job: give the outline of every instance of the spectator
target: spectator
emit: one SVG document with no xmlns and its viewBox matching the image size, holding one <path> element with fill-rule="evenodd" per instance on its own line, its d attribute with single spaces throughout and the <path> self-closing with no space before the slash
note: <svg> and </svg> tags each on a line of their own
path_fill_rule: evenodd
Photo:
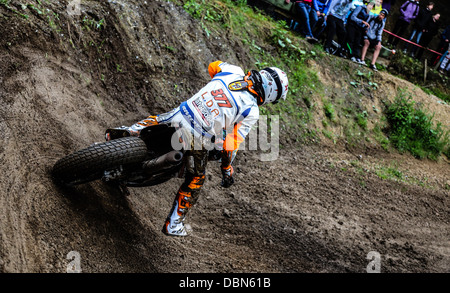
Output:
<svg viewBox="0 0 450 293">
<path fill-rule="evenodd" d="M 331 4 L 332 0 L 317 0 L 317 5 L 319 9 L 318 11 L 319 13 L 318 21 L 316 24 L 315 29 L 313 34 L 318 40 L 321 36 L 326 27 L 327 23 L 326 22 L 326 17 L 325 17 Z"/>
<path fill-rule="evenodd" d="M 375 3 L 376 1 L 375 5 L 370 12 L 370 14 L 376 16 L 380 13 L 383 8 L 382 6 L 383 0 L 376 0 Z"/>
<path fill-rule="evenodd" d="M 348 13 L 345 20 L 345 24 L 347 25 L 347 23 L 350 17 L 350 15 L 358 6 L 362 6 L 366 4 L 364 3 L 368 1 L 356 0 L 352 0 L 350 11 Z"/>
<path fill-rule="evenodd" d="M 402 32 L 406 32 L 410 24 L 410 22 L 416 18 L 419 12 L 419 0 L 407 0 L 400 8 L 400 15 L 396 22 L 392 33 L 396 35 L 402 35 Z M 392 44 L 395 48 L 398 43 L 399 39 L 391 35 L 389 38 L 388 43 Z"/>
<path fill-rule="evenodd" d="M 448 25 L 445 29 L 441 35 L 440 41 L 438 47 L 438 52 L 443 53 L 445 52 L 448 47 L 450 43 L 450 25 Z"/>
<path fill-rule="evenodd" d="M 344 21 L 347 15 L 351 8 L 352 0 L 332 0 L 332 2 L 326 16 L 327 26 L 327 36 L 325 44 L 325 52 L 332 54 L 332 43 L 335 35 L 337 35 L 339 47 L 335 54 L 341 57 L 345 57 L 344 50 L 345 39 L 346 33 Z"/>
<path fill-rule="evenodd" d="M 377 71 L 376 65 L 376 61 L 379 55 L 381 48 L 382 35 L 385 24 L 385 18 L 389 15 L 388 10 L 382 9 L 378 16 L 370 16 L 368 21 L 369 27 L 364 37 L 364 47 L 363 45 L 361 60 L 364 62 L 369 47 L 373 46 L 375 48 L 370 66 L 369 66 L 372 70 Z"/>
<path fill-rule="evenodd" d="M 354 11 L 358 5 L 359 6 L 365 5 L 365 3 L 363 3 L 368 1 L 356 0 L 352 0 L 352 5 L 351 10 Z"/>
<path fill-rule="evenodd" d="M 305 36 L 307 41 L 313 43 L 319 41 L 314 37 L 312 32 L 318 20 L 319 12 L 318 13 L 319 8 L 318 8 L 316 0 L 300 0 L 295 2 L 295 10 L 299 14 L 299 18 L 302 22 L 301 27 L 302 25 L 301 31 Z M 294 24 L 293 27 L 294 31 L 296 28 L 296 24 Z M 286 0 L 286 3 L 290 3 L 290 0 Z"/>
<path fill-rule="evenodd" d="M 370 12 L 375 5 L 375 1 L 370 1 L 367 5 L 357 6 L 350 16 L 346 26 L 347 32 L 347 42 L 350 48 L 350 56 L 352 61 L 361 64 L 365 64 L 360 58 L 360 46 L 362 38 L 366 31 L 369 27 L 368 20 L 370 16 Z"/>
<path fill-rule="evenodd" d="M 442 58 L 442 61 L 439 68 L 439 72 L 442 74 L 448 74 L 448 73 L 450 69 L 450 46 L 449 46 L 444 54 Z"/>
<path fill-rule="evenodd" d="M 421 41 L 419 44 L 423 47 L 428 47 L 429 43 L 432 41 L 433 37 L 437 35 L 441 24 L 439 18 L 440 20 L 440 15 L 441 14 L 437 13 L 432 16 L 432 17 L 427 23 L 425 27 L 424 33 L 422 34 Z M 424 49 L 420 48 L 416 56 L 417 59 L 421 59 L 422 55 L 423 55 Z M 414 55 L 415 49 L 412 53 L 414 57 Z"/>
<path fill-rule="evenodd" d="M 431 19 L 432 15 L 432 10 L 434 7 L 434 2 L 429 2 L 426 8 L 420 8 L 419 13 L 414 22 L 413 30 L 410 36 L 409 41 L 413 41 L 416 36 L 415 43 L 419 44 L 420 42 L 421 37 L 429 20 Z M 406 54 L 408 49 L 410 45 L 408 42 L 405 46 L 404 53 Z M 414 46 L 413 51 L 417 50 Z"/>
</svg>

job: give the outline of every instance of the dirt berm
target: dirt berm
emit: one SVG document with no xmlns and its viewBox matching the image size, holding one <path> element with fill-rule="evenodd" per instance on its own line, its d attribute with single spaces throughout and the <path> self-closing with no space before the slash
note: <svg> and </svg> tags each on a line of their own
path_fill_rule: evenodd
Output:
<svg viewBox="0 0 450 293">
<path fill-rule="evenodd" d="M 168 111 L 193 94 L 209 80 L 207 63 L 219 59 L 250 69 L 256 66 L 240 42 L 227 36 L 209 38 L 198 21 L 191 18 L 183 9 L 165 1 L 112 0 L 108 1 L 82 1 L 81 10 L 67 10 L 68 1 L 11 1 L 0 7 L 0 272 L 66 272 L 71 250 L 79 253 L 82 272 L 366 272 L 368 252 L 375 251 L 381 256 L 381 272 L 450 272 L 449 189 L 449 164 L 444 159 L 437 162 L 415 159 L 410 156 L 374 150 L 369 153 L 350 153 L 336 147 L 325 147 L 321 144 L 307 146 L 283 144 L 278 160 L 263 162 L 256 151 L 243 151 L 238 156 L 236 182 L 229 190 L 221 188 L 217 162 L 208 166 L 207 180 L 197 205 L 191 210 L 187 220 L 194 232 L 187 238 L 171 238 L 162 234 L 161 229 L 182 179 L 176 179 L 155 187 L 131 188 L 128 198 L 100 181 L 73 188 L 62 188 L 55 185 L 49 175 L 52 165 L 61 157 L 103 139 L 105 128 L 131 124 L 149 115 Z M 399 166 L 428 178 L 431 186 L 384 180 L 370 172 L 359 173 L 348 163 L 359 159 L 363 162 L 397 161 Z M 404 82 L 391 77 L 386 73 L 379 73 L 393 91 Z M 449 119 L 448 104 L 440 112 Z"/>
</svg>

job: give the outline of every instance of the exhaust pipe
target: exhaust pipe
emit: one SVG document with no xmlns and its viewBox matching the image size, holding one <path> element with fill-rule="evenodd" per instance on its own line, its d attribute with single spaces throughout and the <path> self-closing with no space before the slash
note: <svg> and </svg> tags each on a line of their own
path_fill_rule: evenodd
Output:
<svg viewBox="0 0 450 293">
<path fill-rule="evenodd" d="M 180 163 L 183 158 L 183 153 L 179 151 L 172 151 L 159 157 L 154 159 L 143 162 L 142 168 L 145 170 L 148 175 L 150 175 L 169 167 L 172 167 Z"/>
</svg>

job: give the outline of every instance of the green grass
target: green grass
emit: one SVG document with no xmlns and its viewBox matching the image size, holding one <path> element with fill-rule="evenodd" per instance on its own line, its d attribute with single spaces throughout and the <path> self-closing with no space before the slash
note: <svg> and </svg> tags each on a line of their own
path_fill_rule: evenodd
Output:
<svg viewBox="0 0 450 293">
<path fill-rule="evenodd" d="M 398 180 L 402 180 L 404 177 L 403 172 L 399 170 L 396 166 L 392 166 L 386 167 L 382 166 L 384 167 L 381 167 L 377 170 L 375 171 L 376 175 L 382 179 L 388 179 L 393 180 L 391 179 Z"/>
<path fill-rule="evenodd" d="M 334 105 L 329 101 L 328 100 L 324 100 L 323 103 L 323 108 L 325 116 L 332 121 L 334 121 L 336 116 Z"/>
<path fill-rule="evenodd" d="M 374 172 L 378 177 L 384 180 L 391 180 L 428 188 L 433 188 L 433 185 L 429 181 L 428 177 L 419 178 L 414 176 L 408 175 L 407 171 L 401 171 L 396 162 L 393 162 L 388 165 L 390 166 L 379 165 L 375 167 Z M 446 188 L 446 186 L 443 187 Z"/>
<path fill-rule="evenodd" d="M 415 103 L 410 96 L 406 97 L 404 92 L 400 90 L 393 103 L 389 104 L 386 111 L 386 115 L 389 126 L 389 132 L 390 140 L 395 147 L 401 152 L 409 152 L 419 159 L 427 158 L 435 160 L 443 153 L 447 154 L 449 145 L 449 132 L 444 130 L 441 123 L 434 123 L 433 116 L 427 113 L 419 107 L 416 107 Z"/>
<path fill-rule="evenodd" d="M 368 119 L 367 121 L 368 114 L 367 111 L 363 111 L 363 112 L 356 114 L 356 121 L 359 126 L 364 130 L 367 130 Z"/>
<path fill-rule="evenodd" d="M 311 120 L 315 105 L 312 96 L 321 92 L 323 87 L 315 71 L 306 64 L 308 60 L 319 58 L 321 49 L 315 47 L 311 48 L 306 42 L 300 42 L 300 37 L 292 32 L 284 21 L 275 21 L 264 13 L 247 5 L 245 0 L 209 0 L 171 0 L 182 7 L 193 17 L 199 20 L 201 25 L 207 36 L 227 34 L 238 42 L 242 42 L 242 48 L 247 51 L 253 60 L 244 71 L 252 69 L 261 69 L 268 66 L 278 67 L 287 73 L 289 81 L 289 93 L 285 102 L 274 105 L 270 104 L 260 108 L 261 115 L 279 115 L 281 123 L 286 127 L 291 136 L 296 136 L 295 141 L 315 140 L 317 132 L 308 128 L 308 124 Z"/>
<path fill-rule="evenodd" d="M 396 75 L 415 84 L 428 93 L 436 96 L 447 103 L 450 103 L 450 79 L 446 76 L 439 74 L 431 64 L 427 64 L 427 74 L 425 79 L 425 66 L 424 62 L 419 61 L 404 54 L 399 49 L 398 52 L 394 55 L 389 64 L 388 70 L 390 74 Z"/>
<path fill-rule="evenodd" d="M 450 152 L 448 145 L 448 135 L 443 133 L 441 124 L 432 127 L 432 117 L 420 110 L 409 109 L 413 118 L 408 120 L 409 125 L 399 123 L 395 116 L 400 114 L 393 104 L 385 114 L 376 109 L 369 115 L 367 105 L 363 105 L 365 93 L 377 91 L 380 86 L 375 80 L 376 76 L 369 70 L 352 66 L 347 60 L 327 57 L 320 45 L 312 46 L 308 44 L 297 34 L 291 31 L 284 21 L 275 21 L 263 12 L 247 5 L 245 0 L 169 0 L 181 6 L 199 21 L 208 38 L 224 34 L 242 44 L 242 48 L 248 53 L 251 59 L 244 70 L 259 69 L 268 66 L 275 66 L 285 70 L 289 79 L 289 93 L 286 102 L 261 107 L 261 115 L 279 115 L 284 132 L 296 141 L 303 141 L 303 138 L 315 140 L 320 132 L 326 137 L 335 140 L 343 139 L 351 146 L 363 145 L 365 142 L 376 141 L 383 149 L 388 150 L 391 145 L 403 152 L 407 150 L 417 157 L 435 159 L 442 153 L 446 154 Z M 337 104 L 335 99 L 342 94 L 332 89 L 325 89 L 318 76 L 318 71 L 310 61 L 328 68 L 340 68 L 342 75 L 337 79 L 345 92 L 345 101 Z M 315 105 L 321 98 L 323 105 L 322 111 L 327 119 L 321 121 L 325 130 L 313 129 L 311 122 L 319 111 Z M 368 130 L 369 119 L 381 119 L 387 114 L 388 133 L 384 133 L 378 121 L 374 122 L 376 127 Z M 341 135 L 330 136 L 337 127 L 342 128 Z M 434 90 L 430 88 L 432 92 L 442 91 L 441 98 L 447 92 L 441 88 Z M 408 66 L 414 70 L 413 74 L 420 73 L 412 66 Z M 421 78 L 414 78 L 415 82 Z M 400 61 L 394 61 L 395 65 Z"/>
</svg>

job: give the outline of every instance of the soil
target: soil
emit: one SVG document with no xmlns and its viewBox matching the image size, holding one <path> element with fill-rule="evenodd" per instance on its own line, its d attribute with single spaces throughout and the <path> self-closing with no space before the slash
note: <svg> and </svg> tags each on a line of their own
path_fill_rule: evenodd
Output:
<svg viewBox="0 0 450 293">
<path fill-rule="evenodd" d="M 282 146 L 278 159 L 270 162 L 261 161 L 259 152 L 245 150 L 239 153 L 236 163 L 236 183 L 229 189 L 220 188 L 220 175 L 217 163 L 209 164 L 207 179 L 198 203 L 191 210 L 187 219 L 193 230 L 191 236 L 184 238 L 167 237 L 160 231 L 182 179 L 175 179 L 154 187 L 131 188 L 129 197 L 99 181 L 71 188 L 54 185 L 49 173 L 56 159 L 103 139 L 105 128 L 131 124 L 149 115 L 168 111 L 196 92 L 209 78 L 206 68 L 209 62 L 219 59 L 248 68 L 254 63 L 240 42 L 228 36 L 208 36 L 197 20 L 192 19 L 182 8 L 165 1 L 83 1 L 80 16 L 68 16 L 66 1 L 23 7 L 11 3 L 9 9 L 0 4 L 0 101 L 0 241 L 0 272 L 66 272 L 69 264 L 68 255 L 72 250 L 79 253 L 82 272 L 145 272 L 150 273 L 189 272 L 366 272 L 368 252 L 375 251 L 381 255 L 381 272 L 450 272 L 450 165 L 446 157 L 434 162 L 376 148 L 349 149 L 326 141 L 310 145 L 287 143 Z M 415 184 L 400 180 L 382 179 L 372 171 L 383 162 L 393 164 L 411 178 L 418 178 L 427 184 Z M 401 87 L 413 85 L 382 72 L 377 74 L 383 88 L 376 100 Z M 426 103 L 432 106 L 447 126 L 450 106 L 440 103 Z M 417 99 L 426 100 L 429 96 L 417 88 Z"/>
</svg>

